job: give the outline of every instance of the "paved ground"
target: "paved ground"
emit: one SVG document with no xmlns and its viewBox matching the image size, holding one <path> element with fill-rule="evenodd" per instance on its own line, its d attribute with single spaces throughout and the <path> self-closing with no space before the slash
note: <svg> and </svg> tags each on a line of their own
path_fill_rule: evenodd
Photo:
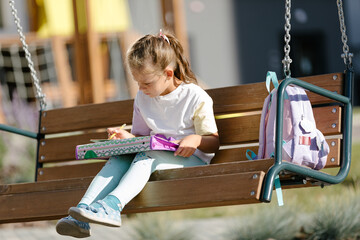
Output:
<svg viewBox="0 0 360 240">
<path fill-rule="evenodd" d="M 58 240 L 73 239 L 75 238 L 61 236 L 56 233 L 54 226 L 55 222 L 39 222 L 25 225 L 21 224 L 8 224 L 0 225 L 0 240 Z M 189 221 L 185 223 L 177 223 L 182 226 L 191 226 L 191 229 L 196 230 L 194 233 L 196 240 L 214 239 L 219 239 L 213 236 L 219 236 L 222 230 L 228 226 L 230 220 L 218 219 L 205 219 L 207 220 L 195 221 Z M 128 235 L 131 230 L 131 224 L 127 224 L 126 218 L 122 228 L 111 228 L 94 225 L 92 227 L 92 236 L 86 239 L 93 240 L 97 239 L 106 240 L 118 239 L 127 240 L 134 240 Z M 353 143 L 360 143 L 360 114 L 354 116 L 353 121 Z"/>
</svg>

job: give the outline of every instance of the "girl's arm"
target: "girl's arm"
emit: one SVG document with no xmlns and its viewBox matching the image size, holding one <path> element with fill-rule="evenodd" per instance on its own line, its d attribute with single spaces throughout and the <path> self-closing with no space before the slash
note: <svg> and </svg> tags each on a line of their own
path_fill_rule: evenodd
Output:
<svg viewBox="0 0 360 240">
<path fill-rule="evenodd" d="M 136 136 L 121 128 L 117 127 L 118 128 L 109 128 L 107 129 L 108 135 L 108 137 L 112 136 L 114 134 L 116 135 L 111 139 L 123 139 L 136 137 Z"/>
<path fill-rule="evenodd" d="M 175 142 L 179 144 L 179 148 L 175 151 L 174 155 L 176 156 L 178 155 L 184 157 L 189 157 L 194 153 L 197 148 L 202 151 L 206 153 L 215 153 L 219 148 L 219 138 L 218 133 L 213 133 L 215 134 L 202 136 L 200 135 L 195 135 L 197 134 L 187 136 L 184 138 Z"/>
<path fill-rule="evenodd" d="M 216 132 L 215 134 L 202 136 L 200 146 L 199 144 L 198 149 L 206 153 L 214 153 L 218 151 L 220 145 L 218 132 L 217 134 Z"/>
</svg>

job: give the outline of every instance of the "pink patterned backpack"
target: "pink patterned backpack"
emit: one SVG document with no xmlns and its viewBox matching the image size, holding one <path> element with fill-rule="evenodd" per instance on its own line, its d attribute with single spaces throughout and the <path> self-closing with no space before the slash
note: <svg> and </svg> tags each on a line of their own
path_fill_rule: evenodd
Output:
<svg viewBox="0 0 360 240">
<path fill-rule="evenodd" d="M 329 152 L 329 147 L 322 133 L 316 127 L 311 104 L 304 89 L 297 86 L 288 85 L 286 89 L 284 104 L 283 119 L 283 136 L 282 159 L 299 165 L 303 165 L 318 170 L 324 168 L 326 163 Z M 270 89 L 270 81 L 273 81 L 275 87 L 267 97 L 264 102 L 261 118 L 259 134 L 259 148 L 257 158 L 262 159 L 274 157 L 275 145 L 276 106 L 277 98 L 277 81 L 276 74 L 272 72 L 268 72 L 266 81 L 268 90 Z"/>
</svg>

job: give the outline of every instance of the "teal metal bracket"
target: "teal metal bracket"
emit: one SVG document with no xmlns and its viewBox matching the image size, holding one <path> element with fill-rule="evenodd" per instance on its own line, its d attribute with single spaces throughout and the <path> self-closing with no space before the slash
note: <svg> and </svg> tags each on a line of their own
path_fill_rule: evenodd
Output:
<svg viewBox="0 0 360 240">
<path fill-rule="evenodd" d="M 261 201 L 266 202 L 270 202 L 271 200 L 275 178 L 283 170 L 289 171 L 303 176 L 308 177 L 327 184 L 337 184 L 343 181 L 349 173 L 351 161 L 352 128 L 352 93 L 353 71 L 348 68 L 345 75 L 345 96 L 335 93 L 298 79 L 292 78 L 287 78 L 279 84 L 276 117 L 275 154 L 274 165 L 269 170 L 265 177 L 263 190 L 262 192 Z M 342 159 L 339 171 L 335 176 L 287 162 L 282 162 L 282 147 L 283 125 L 283 115 L 285 88 L 290 84 L 296 85 L 341 103 L 344 104 L 343 133 Z"/>
<path fill-rule="evenodd" d="M 40 110 L 39 113 L 40 117 L 39 118 L 38 133 L 32 132 L 27 130 L 21 129 L 14 127 L 2 124 L 0 124 L 0 130 L 20 135 L 34 139 L 38 140 L 37 141 L 37 149 L 36 164 L 35 181 L 37 181 L 37 170 L 42 167 L 42 163 L 39 162 L 39 157 L 40 143 L 40 139 L 44 138 L 44 134 L 43 134 L 40 133 L 41 119 L 42 110 Z"/>
<path fill-rule="evenodd" d="M 36 139 L 38 138 L 38 134 L 30 131 L 25 130 L 10 126 L 2 124 L 0 124 L 0 130 L 2 130 L 8 132 L 13 133 L 24 136 L 31 138 Z"/>
</svg>

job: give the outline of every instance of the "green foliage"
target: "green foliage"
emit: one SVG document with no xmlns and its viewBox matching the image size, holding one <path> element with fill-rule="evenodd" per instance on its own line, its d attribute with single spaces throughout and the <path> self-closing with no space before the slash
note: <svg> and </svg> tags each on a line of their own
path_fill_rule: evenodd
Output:
<svg viewBox="0 0 360 240">
<path fill-rule="evenodd" d="M 22 136 L 17 135 L 8 133 L 3 133 L 0 137 L 0 151 L 1 149 L 0 158 L 0 183 L 11 183 L 30 182 L 34 180 L 35 169 L 36 149 L 36 141 L 32 139 L 26 138 Z"/>
<path fill-rule="evenodd" d="M 282 207 L 270 207 L 265 209 L 261 212 L 249 216 L 243 217 L 237 221 L 236 226 L 232 226 L 224 235 L 224 239 L 237 240 L 251 240 L 274 239 L 284 240 L 293 239 L 295 235 L 299 232 L 299 228 L 301 227 L 302 223 L 297 215 L 299 215 L 294 208 L 287 206 Z"/>
<path fill-rule="evenodd" d="M 359 142 L 352 144 L 352 163 L 350 169 L 349 176 L 348 174 L 347 180 L 349 180 L 353 182 L 353 183 L 358 182 L 359 184 L 360 180 L 360 142 Z"/>
<path fill-rule="evenodd" d="M 2 171 L 3 165 L 3 161 L 5 153 L 5 146 L 2 138 L 0 138 L 0 172 Z"/>
<path fill-rule="evenodd" d="M 317 212 L 313 214 L 313 217 L 311 225 L 307 230 L 309 236 L 308 240 L 320 240 L 324 239 L 328 240 L 349 239 L 358 239 L 360 236 L 360 207 L 359 196 L 358 191 L 350 191 L 342 196 L 332 197 L 332 201 L 327 201 Z"/>
<path fill-rule="evenodd" d="M 28 182 L 34 180 L 35 168 L 36 144 L 36 140 L 11 133 L 0 131 L 0 183 L 9 183 Z M 35 106 L 21 100 L 15 93 L 12 102 L 1 102 L 5 116 L 7 120 L 7 125 L 34 132 L 37 132 L 38 120 L 38 113 Z"/>
<path fill-rule="evenodd" d="M 193 239 L 191 229 L 180 227 L 174 222 L 168 220 L 170 219 L 167 214 L 152 213 L 150 214 L 140 214 L 136 216 L 136 220 L 132 226 L 132 230 L 129 234 L 131 239 L 142 240 L 188 240 Z"/>
</svg>

